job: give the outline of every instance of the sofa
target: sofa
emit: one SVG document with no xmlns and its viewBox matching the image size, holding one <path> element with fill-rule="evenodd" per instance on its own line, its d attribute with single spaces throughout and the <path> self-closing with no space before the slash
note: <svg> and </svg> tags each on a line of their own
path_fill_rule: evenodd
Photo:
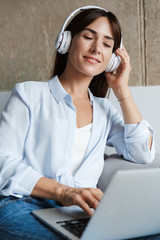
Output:
<svg viewBox="0 0 160 240">
<path fill-rule="evenodd" d="M 160 110 L 159 106 L 160 98 L 160 86 L 149 86 L 145 87 L 141 86 L 139 87 L 132 87 L 130 88 L 134 99 L 142 115 L 146 120 L 150 122 L 155 131 L 156 151 L 156 155 L 155 159 L 152 163 L 146 164 L 138 164 L 127 161 L 122 157 L 117 155 L 114 149 L 115 148 L 107 147 L 106 148 L 104 156 L 104 168 L 102 173 L 99 179 L 98 186 L 103 192 L 108 185 L 113 175 L 119 170 L 135 169 L 148 168 L 155 168 L 160 167 L 160 125 L 159 127 L 160 121 Z M 0 92 L 0 113 L 9 99 L 11 93 L 9 92 Z M 109 98 L 113 105 L 120 111 L 120 107 L 112 91 L 111 90 Z"/>
</svg>

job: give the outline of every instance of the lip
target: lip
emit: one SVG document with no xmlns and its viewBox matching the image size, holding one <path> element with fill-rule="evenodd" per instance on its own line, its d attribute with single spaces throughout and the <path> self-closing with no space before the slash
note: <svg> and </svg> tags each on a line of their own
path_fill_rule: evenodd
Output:
<svg viewBox="0 0 160 240">
<path fill-rule="evenodd" d="M 93 61 L 91 60 L 95 60 L 97 63 L 101 63 L 102 62 L 98 59 L 91 56 L 84 56 L 85 59 Z"/>
</svg>

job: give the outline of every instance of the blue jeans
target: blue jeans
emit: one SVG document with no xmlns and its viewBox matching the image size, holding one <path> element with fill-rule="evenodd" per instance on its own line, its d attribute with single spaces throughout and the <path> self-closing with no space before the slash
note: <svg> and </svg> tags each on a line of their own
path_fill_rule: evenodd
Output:
<svg viewBox="0 0 160 240">
<path fill-rule="evenodd" d="M 4 197 L 0 196 L 0 239 L 3 240 L 44 240 L 42 239 L 49 240 L 49 239 L 56 240 L 62 240 L 63 238 L 56 233 L 38 220 L 31 214 L 32 211 L 38 209 L 54 207 L 59 207 L 58 203 L 54 201 L 45 199 L 41 199 L 29 197 L 24 197 L 20 199 L 13 197 Z"/>
<path fill-rule="evenodd" d="M 3 240 L 50 240 L 48 239 L 56 240 L 60 240 L 65 239 L 62 237 L 35 218 L 31 213 L 33 210 L 45 208 L 56 207 L 61 206 L 57 202 L 50 200 L 45 199 L 28 197 L 24 197 L 20 199 L 13 197 L 4 197 L 0 196 L 0 239 Z M 134 239 L 136 240 L 160 240 L 160 235 L 156 235 L 154 236 L 145 237 L 139 238 Z"/>
</svg>

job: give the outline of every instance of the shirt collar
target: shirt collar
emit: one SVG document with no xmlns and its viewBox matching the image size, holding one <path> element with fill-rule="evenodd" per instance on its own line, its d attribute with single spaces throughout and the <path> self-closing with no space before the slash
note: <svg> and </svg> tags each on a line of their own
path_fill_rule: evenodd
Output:
<svg viewBox="0 0 160 240">
<path fill-rule="evenodd" d="M 49 80 L 49 86 L 53 96 L 56 100 L 58 103 L 65 98 L 66 100 L 71 101 L 71 97 L 63 87 L 60 82 L 58 77 L 57 75 L 55 76 Z M 93 101 L 94 97 L 89 88 L 88 87 L 88 91 L 90 99 L 91 105 L 93 105 Z"/>
<path fill-rule="evenodd" d="M 58 76 L 54 76 L 53 78 L 49 80 L 49 86 L 53 96 L 56 100 L 58 103 L 68 95 L 70 96 L 63 87 L 60 82 L 58 78 Z"/>
<path fill-rule="evenodd" d="M 88 87 L 88 91 L 91 105 L 93 106 L 94 95 L 92 93 Z"/>
</svg>

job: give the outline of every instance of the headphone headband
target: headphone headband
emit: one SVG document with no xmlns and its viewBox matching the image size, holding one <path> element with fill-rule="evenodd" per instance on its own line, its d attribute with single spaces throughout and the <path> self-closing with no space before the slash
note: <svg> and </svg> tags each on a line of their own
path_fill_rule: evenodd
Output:
<svg viewBox="0 0 160 240">
<path fill-rule="evenodd" d="M 84 10 L 91 9 L 98 9 L 103 10 L 107 12 L 109 12 L 105 9 L 97 6 L 92 5 L 94 6 L 91 5 L 89 6 L 87 6 L 81 7 L 73 11 L 66 20 L 63 25 L 60 32 L 64 32 L 65 29 L 70 19 L 77 13 Z"/>
</svg>

